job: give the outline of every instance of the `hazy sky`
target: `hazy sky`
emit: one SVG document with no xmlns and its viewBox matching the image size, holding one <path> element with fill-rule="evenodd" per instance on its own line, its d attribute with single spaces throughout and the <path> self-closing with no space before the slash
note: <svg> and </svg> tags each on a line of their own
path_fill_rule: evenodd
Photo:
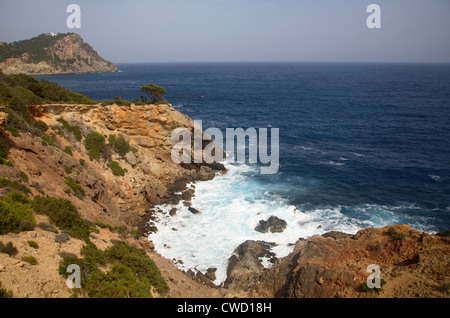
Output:
<svg viewBox="0 0 450 318">
<path fill-rule="evenodd" d="M 0 41 L 11 41 L 24 39 L 48 32 L 77 32 L 104 57 L 114 62 L 171 62 L 234 61 L 309 61 L 450 62 L 450 0 L 220 0 L 69 0 L 0 0 Z M 81 6 L 81 29 L 69 29 L 66 24 L 67 17 L 66 8 L 71 2 Z M 381 29 L 369 29 L 366 24 L 367 17 L 366 8 L 371 2 L 381 6 Z"/>
</svg>

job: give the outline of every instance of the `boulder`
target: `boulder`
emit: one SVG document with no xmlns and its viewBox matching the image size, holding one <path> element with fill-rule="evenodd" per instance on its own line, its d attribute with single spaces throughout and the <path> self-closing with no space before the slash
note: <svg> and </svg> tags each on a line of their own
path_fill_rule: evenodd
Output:
<svg viewBox="0 0 450 318">
<path fill-rule="evenodd" d="M 138 164 L 137 163 L 136 157 L 133 152 L 132 153 L 131 151 L 127 153 L 124 158 L 125 158 L 125 159 L 128 163 L 134 167 Z"/>
<path fill-rule="evenodd" d="M 201 213 L 198 209 L 191 207 L 188 208 L 188 209 L 191 213 L 196 214 L 197 214 Z"/>
<path fill-rule="evenodd" d="M 273 233 L 283 232 L 287 225 L 286 221 L 279 218 L 275 216 L 271 216 L 267 221 L 263 220 L 260 220 L 258 225 L 255 228 L 255 230 L 262 233 L 266 233 L 269 231 Z"/>
</svg>

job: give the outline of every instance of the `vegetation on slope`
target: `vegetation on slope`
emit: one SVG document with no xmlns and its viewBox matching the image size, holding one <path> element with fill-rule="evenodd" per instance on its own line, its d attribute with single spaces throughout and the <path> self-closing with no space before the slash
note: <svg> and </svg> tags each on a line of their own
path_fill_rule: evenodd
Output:
<svg viewBox="0 0 450 318">
<path fill-rule="evenodd" d="M 40 61 L 49 61 L 58 63 L 61 63 L 61 61 L 57 59 L 57 56 L 53 56 L 47 48 L 51 46 L 58 40 L 68 35 L 60 33 L 54 36 L 50 36 L 45 34 L 42 34 L 36 37 L 30 39 L 8 43 L 3 44 L 0 53 L 0 62 L 5 60 L 8 58 L 14 58 L 21 57 L 23 53 L 28 53 L 29 56 L 28 61 L 32 63 L 36 63 Z"/>
</svg>

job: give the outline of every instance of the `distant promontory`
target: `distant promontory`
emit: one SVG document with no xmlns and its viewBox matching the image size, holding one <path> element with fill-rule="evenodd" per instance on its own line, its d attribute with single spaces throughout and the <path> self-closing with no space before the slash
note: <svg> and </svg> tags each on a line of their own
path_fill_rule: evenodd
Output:
<svg viewBox="0 0 450 318">
<path fill-rule="evenodd" d="M 14 74 L 23 73 L 29 75 L 60 74 L 83 73 L 108 72 L 117 71 L 117 66 L 113 63 L 104 59 L 87 43 L 83 40 L 81 36 L 75 33 L 46 33 L 30 39 L 8 43 L 4 42 L 0 42 L 0 71 L 6 74 Z"/>
</svg>

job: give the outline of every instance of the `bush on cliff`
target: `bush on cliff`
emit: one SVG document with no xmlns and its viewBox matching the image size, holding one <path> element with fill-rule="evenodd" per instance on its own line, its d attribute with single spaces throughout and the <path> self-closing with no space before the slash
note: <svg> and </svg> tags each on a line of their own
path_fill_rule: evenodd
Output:
<svg viewBox="0 0 450 318">
<path fill-rule="evenodd" d="M 26 196 L 20 192 L 12 191 L 7 194 L 2 198 L 0 200 L 0 234 L 5 234 L 11 232 L 18 233 L 24 230 L 30 230 L 35 226 L 36 222 L 34 217 L 32 213 L 32 201 Z"/>
<path fill-rule="evenodd" d="M 35 212 L 39 214 L 47 215 L 50 221 L 60 229 L 68 231 L 72 237 L 84 240 L 88 240 L 90 232 L 90 227 L 88 223 L 79 216 L 77 208 L 69 201 L 65 199 L 39 196 L 36 196 L 33 201 L 33 207 Z"/>
<path fill-rule="evenodd" d="M 113 174 L 116 176 L 124 176 L 125 174 L 125 170 L 115 161 L 113 161 L 110 163 L 106 165 L 111 169 Z"/>
<path fill-rule="evenodd" d="M 65 183 L 74 191 L 75 196 L 79 198 L 80 200 L 84 200 L 85 196 L 85 193 L 81 186 L 75 181 L 71 178 L 69 177 L 65 179 Z M 66 169 L 66 173 L 70 174 L 71 172 L 71 168 L 69 167 L 70 171 Z"/>
<path fill-rule="evenodd" d="M 96 132 L 90 132 L 86 137 L 84 144 L 87 151 L 88 155 L 91 160 L 99 160 L 101 156 L 107 158 L 109 157 L 109 153 L 108 148 L 105 141 L 105 137 L 101 134 Z"/>
<path fill-rule="evenodd" d="M 40 121 L 36 121 L 28 110 L 28 106 L 33 105 L 38 105 L 46 103 L 66 103 L 89 104 L 96 104 L 97 102 L 84 95 L 69 91 L 63 87 L 56 83 L 45 80 L 38 80 L 30 76 L 23 74 L 16 74 L 7 76 L 0 72 L 0 104 L 5 105 L 4 112 L 8 113 L 7 125 L 11 129 L 23 130 L 39 136 L 48 129 L 47 125 Z"/>
<path fill-rule="evenodd" d="M 8 191 L 14 190 L 17 191 L 22 192 L 22 193 L 27 195 L 31 193 L 31 191 L 24 185 L 18 182 L 9 180 L 9 179 L 4 178 L 0 178 L 0 188 L 3 188 Z"/>
<path fill-rule="evenodd" d="M 154 263 L 143 250 L 122 241 L 114 241 L 114 245 L 103 251 L 99 250 L 93 243 L 89 242 L 83 247 L 81 253 L 85 257 L 81 258 L 70 256 L 64 257 L 59 267 L 59 273 L 67 278 L 69 274 L 65 271 L 70 264 L 75 264 L 79 265 L 82 273 L 81 282 L 82 291 L 89 297 L 94 298 L 148 298 L 152 297 L 151 290 L 151 286 L 159 293 L 164 296 L 169 289 L 160 272 Z M 109 271 L 101 271 L 98 266 L 105 266 L 110 265 Z"/>
<path fill-rule="evenodd" d="M 61 117 L 56 120 L 61 123 L 63 128 L 72 133 L 77 141 L 81 141 L 82 137 L 81 131 L 79 127 L 71 125 L 65 120 Z"/>
<path fill-rule="evenodd" d="M 118 262 L 131 268 L 137 277 L 142 281 L 155 287 L 156 291 L 162 295 L 168 292 L 168 286 L 156 265 L 148 256 L 145 251 L 122 241 L 115 241 L 113 246 L 105 251 L 107 259 L 109 263 Z"/>
<path fill-rule="evenodd" d="M 117 153 L 121 156 L 125 156 L 128 152 L 132 150 L 130 145 L 128 141 L 126 141 L 123 135 L 121 135 L 117 136 L 112 134 L 113 135 L 109 135 L 108 141 L 108 145 Z"/>
</svg>

